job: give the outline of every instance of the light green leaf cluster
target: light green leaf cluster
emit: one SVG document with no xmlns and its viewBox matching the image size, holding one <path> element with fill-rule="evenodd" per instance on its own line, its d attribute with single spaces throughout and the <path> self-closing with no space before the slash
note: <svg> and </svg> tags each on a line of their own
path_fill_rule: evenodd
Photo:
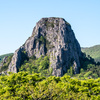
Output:
<svg viewBox="0 0 100 100">
<path fill-rule="evenodd" d="M 47 78 L 43 77 L 36 73 L 30 75 L 28 72 L 21 72 L 17 73 L 11 74 L 9 76 L 5 75 L 6 76 L 0 76 L 0 100 L 100 100 L 100 78 L 96 79 L 90 79 L 84 80 L 72 79 L 70 76 L 66 75 L 62 76 L 64 77 L 59 77 L 51 76 Z"/>
</svg>

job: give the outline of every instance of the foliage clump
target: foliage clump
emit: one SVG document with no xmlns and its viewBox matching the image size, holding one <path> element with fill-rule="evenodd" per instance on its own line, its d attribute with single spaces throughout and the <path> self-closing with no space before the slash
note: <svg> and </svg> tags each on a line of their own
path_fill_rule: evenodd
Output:
<svg viewBox="0 0 100 100">
<path fill-rule="evenodd" d="M 49 57 L 47 56 L 43 57 L 45 56 L 41 56 L 40 58 L 35 58 L 35 56 L 31 56 L 33 57 L 29 58 L 28 62 L 27 60 L 25 60 L 23 65 L 19 68 L 19 71 L 26 71 L 30 74 L 35 73 L 33 72 L 37 73 L 41 73 L 42 76 L 49 76 L 53 73 L 49 70 L 52 68 L 49 67 L 50 63 L 49 61 Z"/>
<path fill-rule="evenodd" d="M 87 68 L 85 71 L 82 67 L 80 70 L 80 74 L 77 74 L 76 77 L 78 77 L 80 79 L 84 79 L 89 78 L 87 79 L 94 78 L 95 79 L 100 77 L 100 65 L 90 64 L 89 65 L 88 63 Z"/>
<path fill-rule="evenodd" d="M 88 79 L 84 80 L 72 79 L 70 76 L 66 75 L 62 76 L 64 77 L 59 77 L 51 76 L 47 78 L 41 76 L 40 74 L 34 73 L 31 75 L 27 73 L 29 72 L 20 72 L 18 73 L 10 74 L 9 76 L 5 75 L 6 76 L 0 76 L 0 100 L 40 100 L 38 99 L 43 100 L 100 100 L 100 78 L 96 79 Z"/>
</svg>

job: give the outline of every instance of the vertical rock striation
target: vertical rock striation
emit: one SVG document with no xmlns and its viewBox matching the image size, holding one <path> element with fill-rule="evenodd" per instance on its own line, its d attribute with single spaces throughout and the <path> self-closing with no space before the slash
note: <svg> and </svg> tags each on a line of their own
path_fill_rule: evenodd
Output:
<svg viewBox="0 0 100 100">
<path fill-rule="evenodd" d="M 80 46 L 76 38 L 75 37 L 73 30 L 71 28 L 70 24 L 67 22 L 62 18 L 59 18 L 51 17 L 49 18 L 43 18 L 38 22 L 37 23 L 33 30 L 32 35 L 32 36 L 27 39 L 24 45 L 19 48 L 19 49 L 15 51 L 14 55 L 8 69 L 8 71 L 15 72 L 17 72 L 19 67 L 20 67 L 23 61 L 28 58 L 34 55 L 38 58 L 42 55 L 46 55 L 50 56 L 50 66 L 53 70 L 52 75 L 59 76 L 65 75 L 63 74 L 66 73 L 68 68 L 71 66 L 73 66 L 76 74 L 77 73 L 78 73 L 80 65 L 80 59 L 79 59 L 81 56 L 81 51 Z"/>
</svg>

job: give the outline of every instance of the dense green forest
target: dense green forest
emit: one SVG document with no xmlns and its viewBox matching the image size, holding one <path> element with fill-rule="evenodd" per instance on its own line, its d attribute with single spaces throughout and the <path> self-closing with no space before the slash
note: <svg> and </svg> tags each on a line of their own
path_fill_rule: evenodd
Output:
<svg viewBox="0 0 100 100">
<path fill-rule="evenodd" d="M 67 75 L 65 75 L 62 77 L 48 76 L 50 77 L 43 77 L 39 74 L 35 73 L 31 74 L 29 74 L 26 72 L 18 72 L 20 73 L 16 73 L 8 75 L 9 76 L 5 75 L 0 76 L 0 100 L 100 100 L 100 78 L 96 79 L 92 79 L 80 80 L 74 78 L 74 79 Z"/>
<path fill-rule="evenodd" d="M 49 56 L 42 56 L 39 58 L 35 58 L 35 56 L 34 55 L 23 62 L 22 63 L 21 68 L 20 66 L 19 71 L 18 73 L 14 73 L 8 72 L 8 75 L 6 75 L 2 74 L 0 77 L 0 100 L 100 100 L 100 64 L 95 62 L 94 59 L 89 56 L 87 57 L 83 52 L 83 55 L 81 59 L 81 63 L 80 72 L 79 74 L 74 74 L 74 69 L 71 65 L 70 67 L 65 75 L 61 77 L 58 77 L 52 76 L 52 68 L 50 68 Z M 9 63 L 11 59 L 12 55 L 10 55 L 9 57 L 8 55 L 7 61 L 3 66 L 1 70 L 2 71 L 6 70 Z"/>
<path fill-rule="evenodd" d="M 13 53 L 9 53 L 9 54 L 0 55 L 0 65 L 1 63 L 2 62 L 4 57 L 13 55 Z"/>
<path fill-rule="evenodd" d="M 96 46 L 85 48 L 81 48 L 81 49 L 85 54 L 86 52 L 87 57 L 89 55 L 93 58 L 94 58 L 97 63 L 99 61 L 100 63 L 100 45 L 96 45 Z"/>
<path fill-rule="evenodd" d="M 87 67 L 87 69 L 85 71 L 82 67 L 80 70 L 80 73 L 75 75 L 72 76 L 79 79 L 93 79 L 91 78 L 95 79 L 100 77 L 100 65 L 89 64 Z"/>
</svg>

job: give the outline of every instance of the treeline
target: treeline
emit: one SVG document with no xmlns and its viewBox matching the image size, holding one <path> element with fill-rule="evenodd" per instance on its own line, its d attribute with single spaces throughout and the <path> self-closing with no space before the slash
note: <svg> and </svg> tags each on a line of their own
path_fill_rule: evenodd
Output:
<svg viewBox="0 0 100 100">
<path fill-rule="evenodd" d="M 10 74 L 9 76 L 5 75 L 0 76 L 0 100 L 100 100 L 100 78 L 96 79 L 91 79 L 83 80 L 73 79 L 69 76 L 67 75 L 62 76 L 64 77 L 59 77 L 51 76 L 47 78 L 45 77 L 40 77 L 42 76 L 36 73 L 32 74 L 31 75 L 26 72 L 20 72 L 18 73 Z"/>
</svg>

